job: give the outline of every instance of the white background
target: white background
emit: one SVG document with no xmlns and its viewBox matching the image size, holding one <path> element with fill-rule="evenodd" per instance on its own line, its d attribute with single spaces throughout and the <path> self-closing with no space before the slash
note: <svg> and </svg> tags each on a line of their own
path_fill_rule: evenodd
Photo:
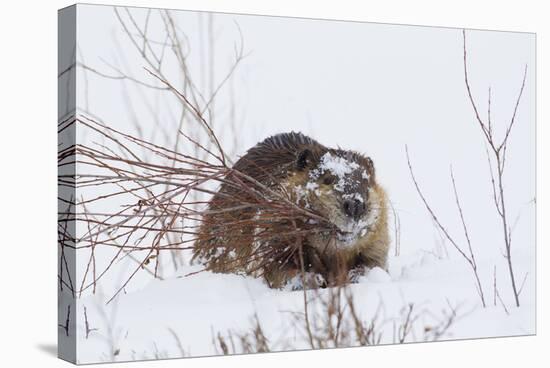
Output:
<svg viewBox="0 0 550 368">
<path fill-rule="evenodd" d="M 2 118 L 4 137 L 1 145 L 2 171 L 2 237 L 1 318 L 0 329 L 2 357 L 7 366 L 31 365 L 56 366 L 67 364 L 58 361 L 53 355 L 56 339 L 56 253 L 53 246 L 56 241 L 56 122 L 57 16 L 56 9 L 71 4 L 62 0 L 46 4 L 26 2 L 23 7 L 5 6 L 2 12 L 2 68 Z M 234 357 L 230 358 L 205 358 L 180 361 L 132 364 L 136 366 L 174 366 L 183 364 L 200 367 L 212 365 L 243 366 L 300 364 L 330 366 L 335 364 L 390 365 L 403 364 L 461 366 L 465 364 L 489 364 L 499 366 L 533 365 L 533 360 L 542 360 L 543 346 L 548 345 L 544 314 L 544 271 L 541 265 L 545 262 L 543 214 L 545 206 L 543 161 L 544 115 L 540 101 L 544 101 L 544 62 L 548 46 L 544 41 L 548 34 L 542 7 L 528 1 L 511 5 L 500 2 L 486 1 L 482 4 L 467 0 L 451 4 L 434 1 L 416 1 L 412 4 L 386 1 L 383 6 L 361 5 L 346 1 L 321 3 L 313 1 L 264 1 L 260 3 L 234 0 L 230 3 L 204 1 L 114 1 L 115 4 L 180 8 L 262 14 L 465 27 L 538 32 L 538 183 L 538 296 L 538 337 L 398 346 Z"/>
</svg>

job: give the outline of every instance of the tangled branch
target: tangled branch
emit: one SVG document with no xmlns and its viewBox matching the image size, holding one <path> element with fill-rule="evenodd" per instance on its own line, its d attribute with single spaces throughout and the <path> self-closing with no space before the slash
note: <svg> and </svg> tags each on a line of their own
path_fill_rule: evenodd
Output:
<svg viewBox="0 0 550 368">
<path fill-rule="evenodd" d="M 78 189 L 82 196 L 78 199 L 67 200 L 67 210 L 59 213 L 59 224 L 74 222 L 84 224 L 82 234 L 72 236 L 60 226 L 60 241 L 63 247 L 89 251 L 89 259 L 78 293 L 93 288 L 115 263 L 126 257 L 133 257 L 137 263 L 130 275 L 109 301 L 116 297 L 140 270 L 146 270 L 155 277 L 159 277 L 159 256 L 161 252 L 190 250 L 201 237 L 200 227 L 206 225 L 210 229 L 208 237 L 225 237 L 224 249 L 238 248 L 242 241 L 238 235 L 227 239 L 227 234 L 238 234 L 241 228 L 250 227 L 255 229 L 254 249 L 246 255 L 248 263 L 257 264 L 257 269 L 276 252 L 281 252 L 269 244 L 274 239 L 288 238 L 289 248 L 283 251 L 294 254 L 301 245 L 293 240 L 313 232 L 331 231 L 332 227 L 325 218 L 293 201 L 289 193 L 268 186 L 228 166 L 225 153 L 214 131 L 200 112 L 184 95 L 159 76 L 149 70 L 147 71 L 169 88 L 174 90 L 195 114 L 196 120 L 208 130 L 215 144 L 213 149 L 208 149 L 180 131 L 180 138 L 206 152 L 206 160 L 127 134 L 91 117 L 81 115 L 60 123 L 60 130 L 78 127 L 79 131 L 85 130 L 105 143 L 75 144 L 59 151 L 58 162 L 59 167 L 78 163 L 78 172 L 59 175 L 59 186 Z M 196 201 L 192 193 L 201 193 L 208 196 L 216 194 L 216 187 L 222 184 L 236 189 L 230 199 L 234 205 L 223 209 L 210 209 L 205 201 Z M 101 271 L 94 258 L 98 248 L 108 248 L 113 250 L 110 260 Z M 258 215 L 248 218 L 239 217 L 243 211 L 252 211 Z M 214 215 L 223 215 L 226 220 L 220 228 Z M 220 256 L 223 262 L 236 262 L 240 259 L 226 259 Z M 304 226 L 283 226 L 290 223 L 298 223 Z M 315 226 L 308 225 L 314 220 Z"/>
</svg>

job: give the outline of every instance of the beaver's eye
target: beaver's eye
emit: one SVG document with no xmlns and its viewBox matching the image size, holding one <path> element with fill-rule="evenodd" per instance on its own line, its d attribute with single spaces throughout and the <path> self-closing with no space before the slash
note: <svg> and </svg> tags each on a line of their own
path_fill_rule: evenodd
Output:
<svg viewBox="0 0 550 368">
<path fill-rule="evenodd" d="M 323 183 L 325 185 L 330 185 L 334 183 L 334 177 L 330 176 L 326 176 L 325 178 L 324 176 Z"/>
</svg>

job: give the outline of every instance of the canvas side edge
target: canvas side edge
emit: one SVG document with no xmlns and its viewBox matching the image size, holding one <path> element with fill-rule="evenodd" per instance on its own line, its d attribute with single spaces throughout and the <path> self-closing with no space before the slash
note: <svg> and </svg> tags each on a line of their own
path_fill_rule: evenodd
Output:
<svg viewBox="0 0 550 368">
<path fill-rule="evenodd" d="M 74 121 L 76 108 L 76 46 L 77 38 L 76 33 L 77 5 L 71 6 L 58 10 L 58 157 L 58 262 L 57 266 L 58 314 L 58 358 L 77 364 L 77 353 L 76 318 L 77 314 L 75 288 L 76 262 L 75 244 L 74 240 L 76 232 L 75 210 L 73 204 L 76 198 L 76 186 L 66 185 L 76 173 L 75 157 L 73 148 L 76 142 L 76 125 Z"/>
</svg>

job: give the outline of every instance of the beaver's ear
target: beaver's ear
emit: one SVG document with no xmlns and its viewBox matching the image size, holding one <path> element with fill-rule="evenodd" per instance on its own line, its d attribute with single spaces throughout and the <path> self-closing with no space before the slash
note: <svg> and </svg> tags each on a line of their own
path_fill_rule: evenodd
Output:
<svg viewBox="0 0 550 368">
<path fill-rule="evenodd" d="M 374 163 L 370 157 L 366 157 L 365 159 L 365 163 L 367 168 L 367 171 L 372 178 L 374 179 L 375 173 Z"/>
<path fill-rule="evenodd" d="M 313 154 L 310 150 L 306 148 L 299 152 L 296 159 L 296 168 L 300 171 L 312 166 L 313 160 Z"/>
</svg>

